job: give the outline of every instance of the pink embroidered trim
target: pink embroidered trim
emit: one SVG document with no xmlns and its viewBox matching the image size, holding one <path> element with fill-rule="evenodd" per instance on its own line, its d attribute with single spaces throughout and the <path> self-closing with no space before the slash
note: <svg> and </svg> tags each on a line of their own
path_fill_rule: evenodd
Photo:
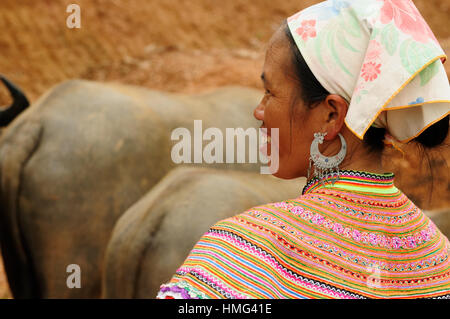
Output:
<svg viewBox="0 0 450 319">
<path fill-rule="evenodd" d="M 176 271 L 178 272 L 191 273 L 189 272 L 193 271 L 199 274 L 209 282 L 212 283 L 224 291 L 232 296 L 237 299 L 248 299 L 248 296 L 245 296 L 234 291 L 227 287 L 223 282 L 212 276 L 208 273 L 198 268 L 194 267 L 181 267 Z"/>
<path fill-rule="evenodd" d="M 439 264 L 447 260 L 450 253 L 450 243 L 446 240 L 444 249 L 438 254 L 431 258 L 409 263 L 398 263 L 392 262 L 388 263 L 371 260 L 360 255 L 356 255 L 328 243 L 306 235 L 289 226 L 286 225 L 277 219 L 272 217 L 266 216 L 262 212 L 248 211 L 249 215 L 259 219 L 261 219 L 274 225 L 293 235 L 300 240 L 317 248 L 333 254 L 354 263 L 365 266 L 378 266 L 381 270 L 392 271 L 415 271 Z M 350 228 L 345 228 L 342 233 L 350 238 L 352 236 Z M 335 223 L 334 227 L 339 227 L 340 224 Z"/>
<path fill-rule="evenodd" d="M 227 234 L 219 233 L 209 233 L 208 236 L 222 238 L 230 242 L 237 247 L 250 253 L 255 256 L 257 256 L 266 263 L 270 265 L 272 268 L 277 270 L 284 277 L 304 287 L 314 291 L 318 291 L 327 295 L 342 299 L 356 299 L 348 295 L 339 293 L 311 283 L 302 280 L 293 276 L 287 272 L 282 266 L 282 265 L 270 258 L 259 250 L 254 247 L 246 245 L 243 243 L 235 239 L 234 237 Z"/>
<path fill-rule="evenodd" d="M 330 219 L 326 218 L 318 213 L 314 213 L 307 210 L 300 206 L 296 206 L 283 202 L 271 204 L 276 207 L 285 209 L 307 221 L 315 225 L 321 226 L 326 229 L 333 231 L 337 234 L 359 243 L 367 244 L 384 248 L 395 249 L 415 249 L 420 245 L 429 241 L 437 234 L 436 226 L 430 221 L 426 228 L 409 236 L 400 237 L 394 236 L 387 236 L 383 234 L 364 232 L 344 226 L 341 224 Z M 260 214 L 260 212 L 251 210 L 247 212 L 251 215 Z"/>
</svg>

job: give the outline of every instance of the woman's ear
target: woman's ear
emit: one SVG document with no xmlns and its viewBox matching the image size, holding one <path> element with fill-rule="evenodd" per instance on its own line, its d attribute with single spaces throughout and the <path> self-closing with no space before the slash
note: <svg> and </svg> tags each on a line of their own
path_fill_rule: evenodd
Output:
<svg viewBox="0 0 450 319">
<path fill-rule="evenodd" d="M 326 130 L 328 133 L 325 139 L 334 139 L 341 130 L 344 124 L 344 122 L 348 109 L 348 102 L 344 98 L 339 95 L 335 94 L 331 94 L 326 97 L 324 102 L 328 112 L 327 117 L 327 126 Z"/>
</svg>

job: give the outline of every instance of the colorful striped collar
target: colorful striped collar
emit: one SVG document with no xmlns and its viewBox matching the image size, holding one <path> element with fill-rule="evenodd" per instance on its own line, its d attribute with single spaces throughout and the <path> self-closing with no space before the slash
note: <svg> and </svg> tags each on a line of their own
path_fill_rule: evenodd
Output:
<svg viewBox="0 0 450 319">
<path fill-rule="evenodd" d="M 303 188 L 302 195 L 309 193 L 318 188 L 328 188 L 359 192 L 385 194 L 393 194 L 399 191 L 394 184 L 394 173 L 389 172 L 381 174 L 361 171 L 349 170 L 341 170 L 339 178 L 334 184 L 331 183 L 334 177 L 323 178 L 324 184 L 323 186 L 319 178 L 312 178 Z"/>
</svg>

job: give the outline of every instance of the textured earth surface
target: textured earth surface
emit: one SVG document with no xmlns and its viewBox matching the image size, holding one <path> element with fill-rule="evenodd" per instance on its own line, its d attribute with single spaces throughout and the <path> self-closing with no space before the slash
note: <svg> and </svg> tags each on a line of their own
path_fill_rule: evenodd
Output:
<svg viewBox="0 0 450 319">
<path fill-rule="evenodd" d="M 0 39 L 0 72 L 20 86 L 32 102 L 52 86 L 66 79 L 79 78 L 101 81 L 114 81 L 174 92 L 198 92 L 224 85 L 233 84 L 261 88 L 259 77 L 263 63 L 265 44 L 283 19 L 318 0 L 279 1 L 265 0 L 229 0 L 225 1 L 211 0 L 77 0 L 81 8 L 81 29 L 67 29 L 66 24 L 66 7 L 72 0 L 1 0 L 0 5 L 0 28 L 2 32 Z M 405 146 L 405 157 L 397 150 L 387 149 L 384 160 L 386 171 L 395 171 L 397 186 L 422 208 L 450 207 L 450 186 L 446 159 L 450 158 L 448 146 L 429 154 L 429 161 L 412 146 Z M 450 55 L 450 29 L 446 27 L 450 18 L 450 2 L 446 0 L 414 0 L 416 5 L 430 25 L 445 51 Z M 0 299 L 10 296 L 0 261 Z M 0 105 L 6 105 L 11 102 L 5 89 L 0 87 Z M 450 63 L 446 63 L 446 71 L 450 74 Z M 432 168 L 434 178 L 430 176 L 429 163 Z"/>
</svg>

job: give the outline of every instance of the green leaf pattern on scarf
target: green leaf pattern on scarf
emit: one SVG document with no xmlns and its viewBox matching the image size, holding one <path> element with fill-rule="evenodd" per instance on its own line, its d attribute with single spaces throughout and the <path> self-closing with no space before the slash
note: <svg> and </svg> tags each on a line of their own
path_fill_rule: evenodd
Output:
<svg viewBox="0 0 450 319">
<path fill-rule="evenodd" d="M 438 60 L 434 62 L 427 67 L 419 73 L 420 79 L 421 81 L 420 85 L 423 86 L 425 85 L 438 73 L 439 69 L 439 62 L 440 64 L 439 58 Z"/>
<path fill-rule="evenodd" d="M 397 28 L 391 23 L 390 23 L 383 28 L 381 32 L 381 42 L 384 46 L 387 52 L 392 56 L 394 55 L 397 50 L 399 39 L 399 34 Z"/>
<path fill-rule="evenodd" d="M 411 39 L 407 39 L 401 44 L 400 48 L 400 52 L 401 62 L 404 68 L 411 74 L 415 73 L 424 65 L 430 61 L 435 57 L 437 53 L 433 47 L 429 45 L 416 42 Z M 430 81 L 431 77 L 427 81 L 426 77 L 423 81 L 424 83 Z M 432 74 L 432 72 L 429 73 Z"/>
<path fill-rule="evenodd" d="M 324 44 L 328 47 L 331 52 L 334 62 L 347 74 L 352 77 L 354 76 L 345 66 L 339 56 L 340 52 L 336 45 L 339 44 L 343 47 L 353 52 L 360 52 L 352 46 L 348 40 L 348 37 L 361 37 L 361 28 L 356 17 L 353 16 L 347 8 L 342 10 L 342 14 L 335 17 L 331 23 L 329 23 L 327 27 L 322 29 L 318 34 L 314 45 L 315 52 L 322 67 L 327 68 L 324 62 L 322 54 L 322 48 Z M 338 31 L 342 27 L 345 32 Z"/>
</svg>

